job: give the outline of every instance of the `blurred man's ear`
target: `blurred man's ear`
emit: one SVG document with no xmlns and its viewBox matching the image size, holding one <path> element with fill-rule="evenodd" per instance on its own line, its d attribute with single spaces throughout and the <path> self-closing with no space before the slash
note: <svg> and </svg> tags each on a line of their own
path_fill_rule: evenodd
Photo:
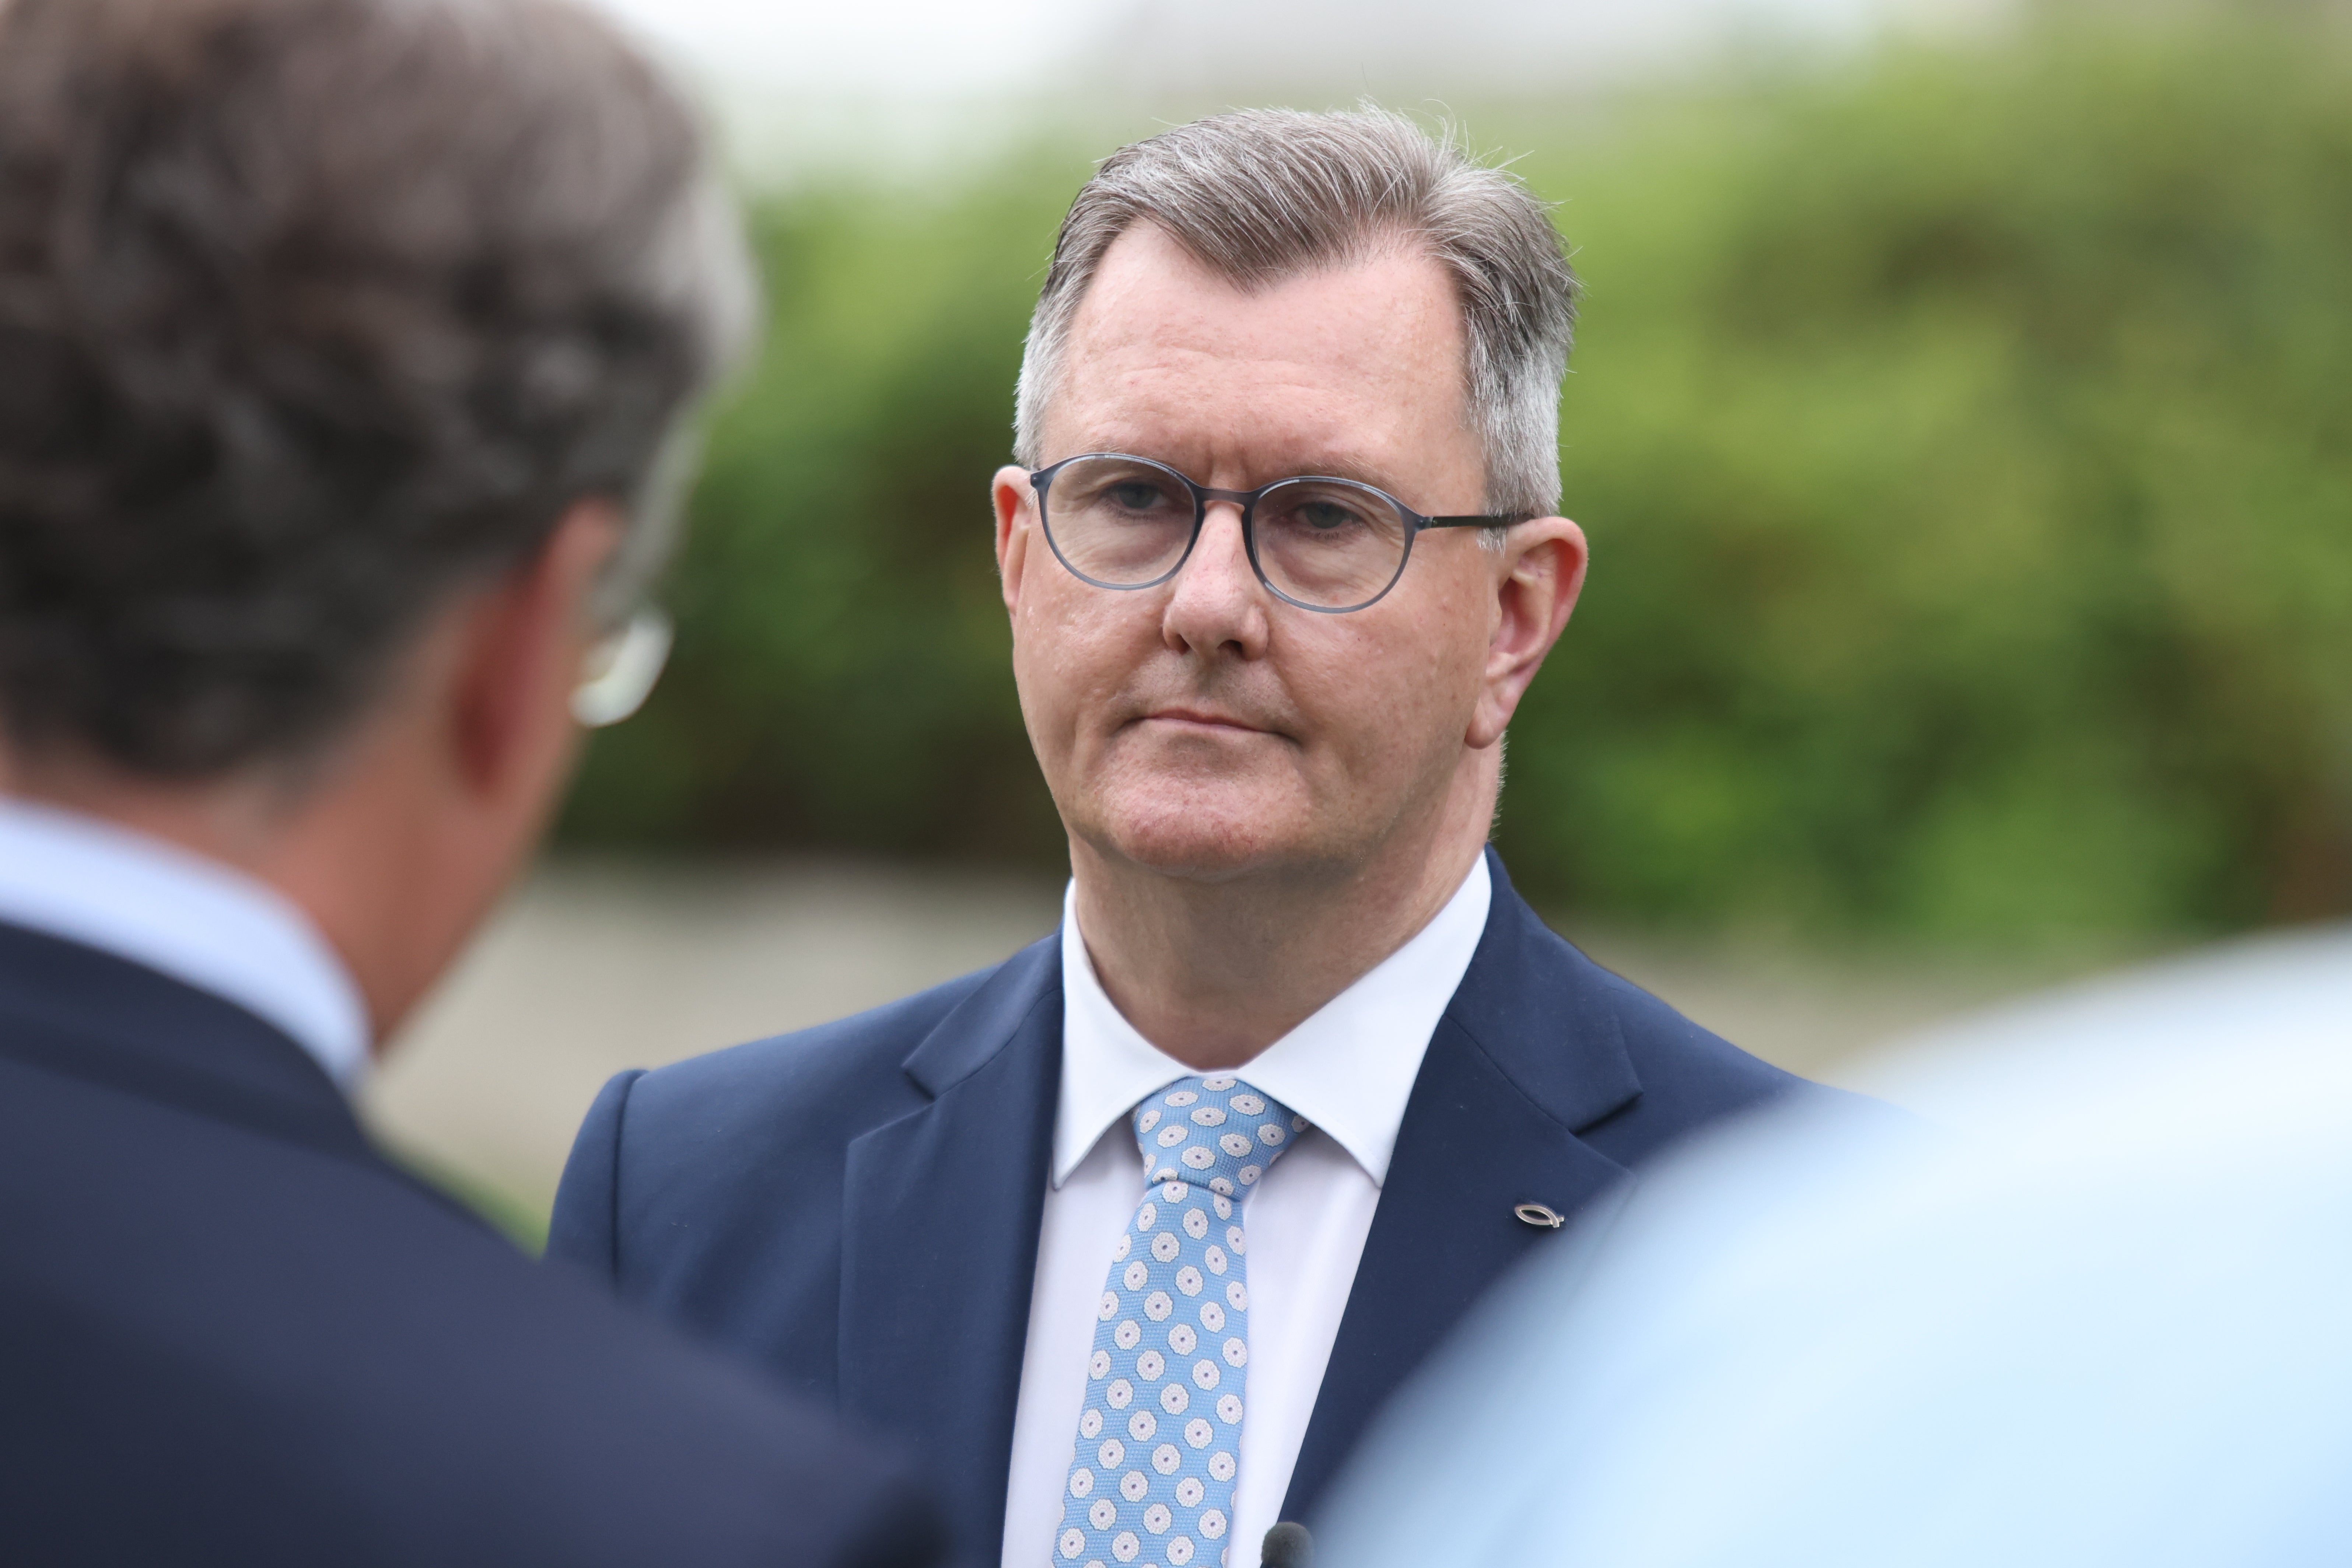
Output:
<svg viewBox="0 0 2352 1568">
<path fill-rule="evenodd" d="M 570 700 L 598 629 L 590 625 L 589 602 L 601 572 L 618 547 L 626 527 L 618 507 L 601 498 L 575 502 L 538 550 L 484 594 L 467 613 L 446 694 L 457 775 L 488 799 L 513 790 L 551 794 L 560 784 L 574 737 Z"/>
<path fill-rule="evenodd" d="M 534 848 L 569 776 L 581 735 L 570 704 L 598 629 L 589 620 L 590 597 L 625 530 L 619 509 L 601 500 L 577 502 L 532 553 L 499 577 L 457 595 L 420 638 L 371 716 L 251 866 L 298 901 L 342 954 L 367 999 L 380 1048 L 446 969 Z"/>
</svg>

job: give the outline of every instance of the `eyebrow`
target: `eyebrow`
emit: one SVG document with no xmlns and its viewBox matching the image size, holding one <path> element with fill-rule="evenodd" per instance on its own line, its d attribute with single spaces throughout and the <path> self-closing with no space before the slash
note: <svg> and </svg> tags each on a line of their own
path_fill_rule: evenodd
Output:
<svg viewBox="0 0 2352 1568">
<path fill-rule="evenodd" d="M 1399 479 L 1364 463 L 1342 458 L 1328 457 L 1307 463 L 1282 466 L 1278 471 L 1270 468 L 1255 484 L 1240 488 L 1248 489 L 1299 478 L 1326 478 L 1351 480 L 1402 498 Z M 1187 463 L 1131 447 L 1123 449 L 1133 455 L 1159 462 L 1200 480 Z"/>
<path fill-rule="evenodd" d="M 1324 477 L 1351 480 L 1393 494 L 1398 492 L 1401 483 L 1394 476 L 1347 459 L 1329 459 L 1311 467 L 1300 467 L 1278 477 L 1284 479 L 1301 477 Z"/>
</svg>

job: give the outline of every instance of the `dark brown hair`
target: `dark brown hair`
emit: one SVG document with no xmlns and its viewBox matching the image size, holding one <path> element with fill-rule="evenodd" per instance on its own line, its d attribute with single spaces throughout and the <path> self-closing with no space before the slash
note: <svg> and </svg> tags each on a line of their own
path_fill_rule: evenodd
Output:
<svg viewBox="0 0 2352 1568">
<path fill-rule="evenodd" d="M 751 288 L 731 213 L 709 182 L 695 121 L 675 92 L 604 25 L 558 0 L 0 0 L 0 714 L 19 748 L 73 747 L 151 776 L 201 777 L 314 747 L 362 708 L 403 641 L 460 582 L 521 558 L 579 498 L 636 499 L 676 424 L 748 322 Z"/>
</svg>

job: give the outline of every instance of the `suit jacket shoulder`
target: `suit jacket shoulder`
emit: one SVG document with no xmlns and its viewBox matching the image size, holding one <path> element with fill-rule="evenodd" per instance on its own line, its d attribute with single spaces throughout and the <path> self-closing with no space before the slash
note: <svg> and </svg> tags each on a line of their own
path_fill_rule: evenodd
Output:
<svg viewBox="0 0 2352 1568">
<path fill-rule="evenodd" d="M 232 1005 L 89 949 L 0 927 L 0 1560 L 55 1563 L 173 1561 L 309 1563 L 925 1563 L 934 1549 L 928 1507 L 896 1464 L 556 1269 L 544 1268 L 376 1154 L 326 1079 L 289 1039 Z"/>
<path fill-rule="evenodd" d="M 1499 857 L 1488 851 L 1495 896 L 1486 930 L 1445 1016 L 1445 1025 L 1461 1029 L 1507 1079 L 1570 1130 L 1588 1136 L 1604 1126 L 1617 1126 L 1616 1141 L 1645 1153 L 1644 1137 L 1714 1119 L 1780 1094 L 1812 1090 L 1816 1086 L 1756 1058 L 1683 1016 L 1664 1001 L 1601 966 L 1551 930 L 1513 889 Z"/>
<path fill-rule="evenodd" d="M 608 1082 L 588 1113 L 557 1191 L 548 1254 L 605 1279 L 621 1294 L 727 1344 L 769 1346 L 761 1360 L 793 1388 L 827 1403 L 835 1399 L 840 1233 L 847 1147 L 860 1136 L 922 1109 L 932 1098 L 907 1065 L 949 1020 L 994 989 L 1036 984 L 1050 971 L 1058 993 L 1058 946 L 1051 937 L 1001 963 L 851 1017 L 751 1042 L 650 1070 L 625 1071 Z M 811 1261 L 782 1277 L 769 1266 L 780 1254 Z"/>
<path fill-rule="evenodd" d="M 1822 1096 L 1860 1103 L 1855 1097 L 1829 1089 L 1766 1062 L 1686 1017 L 1656 995 L 1604 968 L 1527 912 L 1529 943 L 1549 950 L 1531 971 L 1559 976 L 1563 994 L 1582 997 L 1578 1021 L 1584 1029 L 1617 1044 L 1639 1093 L 1580 1128 L 1580 1136 L 1622 1164 L 1645 1160 L 1672 1140 L 1786 1095 Z"/>
</svg>

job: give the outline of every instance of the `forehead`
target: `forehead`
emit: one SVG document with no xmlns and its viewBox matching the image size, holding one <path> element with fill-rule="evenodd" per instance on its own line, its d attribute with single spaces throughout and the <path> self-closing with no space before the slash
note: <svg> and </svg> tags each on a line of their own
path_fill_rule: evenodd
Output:
<svg viewBox="0 0 2352 1568">
<path fill-rule="evenodd" d="M 1108 251 L 1071 324 L 1056 395 L 1044 419 L 1047 462 L 1087 449 L 1128 449 L 1194 468 L 1196 479 L 1255 482 L 1297 471 L 1364 471 L 1363 477 L 1404 478 L 1476 457 L 1465 419 L 1465 329 L 1451 279 L 1433 258 L 1400 244 L 1362 259 L 1246 289 L 1208 269 L 1158 227 L 1142 223 L 1123 235 Z"/>
</svg>

